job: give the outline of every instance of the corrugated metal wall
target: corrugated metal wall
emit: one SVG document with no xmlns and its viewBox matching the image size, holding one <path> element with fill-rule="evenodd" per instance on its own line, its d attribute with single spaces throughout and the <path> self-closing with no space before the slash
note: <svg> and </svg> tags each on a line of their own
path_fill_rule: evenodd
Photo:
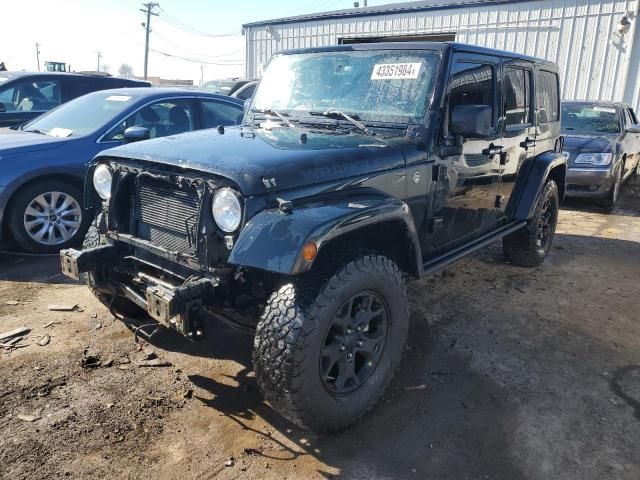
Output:
<svg viewBox="0 0 640 480">
<path fill-rule="evenodd" d="M 338 44 L 340 38 L 392 35 L 443 33 L 456 32 L 456 41 L 494 48 L 508 50 L 548 59 L 559 64 L 562 74 L 563 98 L 570 99 L 626 100 L 640 110 L 638 67 L 640 63 L 640 42 L 633 50 L 634 39 L 640 36 L 636 31 L 638 0 L 534 0 L 528 2 L 419 12 L 333 19 L 252 27 L 246 29 L 246 73 L 249 79 L 258 75 L 273 53 L 285 49 Z M 627 12 L 633 12 L 631 30 L 621 37 L 615 27 Z"/>
</svg>

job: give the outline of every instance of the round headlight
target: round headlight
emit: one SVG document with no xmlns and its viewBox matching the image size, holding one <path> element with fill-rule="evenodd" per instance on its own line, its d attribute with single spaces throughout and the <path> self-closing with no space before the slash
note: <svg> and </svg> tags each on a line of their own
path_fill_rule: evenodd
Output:
<svg viewBox="0 0 640 480">
<path fill-rule="evenodd" d="M 98 165 L 94 171 L 93 180 L 93 184 L 96 191 L 102 199 L 109 200 L 111 193 L 112 177 L 112 173 L 108 166 L 104 164 L 100 164 L 102 165 Z"/>
<path fill-rule="evenodd" d="M 222 188 L 216 192 L 212 205 L 212 212 L 216 223 L 220 229 L 227 233 L 235 231 L 240 225 L 242 213 L 242 209 L 237 196 L 231 188 Z"/>
</svg>

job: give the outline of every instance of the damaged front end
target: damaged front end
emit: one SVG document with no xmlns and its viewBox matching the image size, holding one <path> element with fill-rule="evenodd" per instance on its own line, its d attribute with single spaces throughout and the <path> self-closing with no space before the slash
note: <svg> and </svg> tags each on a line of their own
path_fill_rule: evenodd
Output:
<svg viewBox="0 0 640 480">
<path fill-rule="evenodd" d="M 234 184 L 225 178 L 180 172 L 174 167 L 111 158 L 105 164 L 113 174 L 107 200 L 101 201 L 94 190 L 88 186 L 85 193 L 99 212 L 95 223 L 100 242 L 82 250 L 67 249 L 60 252 L 62 270 L 65 275 L 78 280 L 83 275 L 99 296 L 109 299 L 124 298 L 147 312 L 150 317 L 192 339 L 198 339 L 204 336 L 207 317 L 214 316 L 237 327 L 252 329 L 259 306 L 255 299 L 265 295 L 262 279 L 252 277 L 252 282 L 245 280 L 243 269 L 226 263 L 242 226 L 232 232 L 224 231 L 215 221 L 212 209 L 213 196 L 222 189 L 238 190 Z M 96 166 L 89 171 L 90 179 Z"/>
</svg>

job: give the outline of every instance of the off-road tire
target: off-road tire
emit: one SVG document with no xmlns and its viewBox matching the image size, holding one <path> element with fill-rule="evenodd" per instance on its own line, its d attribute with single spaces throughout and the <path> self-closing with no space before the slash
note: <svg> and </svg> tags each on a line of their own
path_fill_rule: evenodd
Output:
<svg viewBox="0 0 640 480">
<path fill-rule="evenodd" d="M 598 201 L 598 205 L 610 211 L 614 208 L 617 202 L 622 185 L 622 181 L 624 166 L 620 165 L 616 173 L 616 177 L 612 186 L 606 196 Z"/>
<path fill-rule="evenodd" d="M 545 258 L 551 247 L 557 223 L 559 207 L 559 196 L 557 184 L 554 180 L 548 180 L 546 183 L 538 200 L 535 211 L 531 219 L 529 219 L 525 227 L 507 236 L 503 240 L 503 250 L 506 257 L 509 261 L 515 265 L 525 267 L 537 267 L 543 264 Z M 539 224 L 544 213 L 543 210 L 547 201 L 550 201 L 550 205 L 552 209 L 552 215 L 550 221 L 550 229 L 548 241 L 544 244 L 542 248 L 537 244 L 538 228 Z"/>
<path fill-rule="evenodd" d="M 356 421 L 374 407 L 393 377 L 405 347 L 409 317 L 407 291 L 403 275 L 395 263 L 383 256 L 365 255 L 347 263 L 328 279 L 323 276 L 294 281 L 283 286 L 270 296 L 256 331 L 253 358 L 257 382 L 264 396 L 279 413 L 301 427 L 319 432 L 336 431 Z M 320 357 L 327 333 L 339 308 L 352 296 L 363 291 L 374 292 L 384 300 L 389 311 L 386 341 L 377 365 L 366 381 L 354 391 L 341 395 L 330 392 L 323 382 L 320 372 Z"/>
<path fill-rule="evenodd" d="M 81 274 L 81 280 L 88 286 L 99 301 L 119 315 L 130 318 L 142 318 L 146 317 L 147 313 L 137 305 L 126 298 L 117 295 L 114 300 L 112 295 L 105 294 L 99 291 L 95 288 L 95 272 L 87 272 Z M 92 223 L 88 229 L 83 242 L 83 249 L 93 248 L 105 244 L 106 240 L 100 233 L 97 227 L 98 219 Z"/>
<path fill-rule="evenodd" d="M 25 229 L 24 218 L 25 211 L 31 202 L 38 196 L 46 192 L 50 192 L 57 191 L 62 192 L 72 197 L 78 202 L 82 209 L 82 191 L 78 188 L 67 182 L 55 180 L 42 180 L 27 186 L 20 190 L 11 201 L 11 207 L 8 218 L 10 231 L 18 244 L 25 249 L 33 253 L 42 254 L 48 254 L 57 253 L 59 250 L 75 246 L 80 244 L 84 236 L 90 222 L 88 214 L 84 211 L 82 217 L 81 224 L 73 237 L 69 240 L 62 243 L 50 245 L 40 243 L 31 237 Z"/>
</svg>

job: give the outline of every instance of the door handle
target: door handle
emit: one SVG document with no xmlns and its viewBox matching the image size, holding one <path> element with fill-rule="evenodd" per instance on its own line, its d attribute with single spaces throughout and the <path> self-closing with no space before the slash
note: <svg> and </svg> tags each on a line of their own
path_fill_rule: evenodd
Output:
<svg viewBox="0 0 640 480">
<path fill-rule="evenodd" d="M 504 147 L 499 145 L 494 145 L 493 143 L 488 146 L 488 148 L 482 150 L 482 154 L 491 158 L 495 155 L 499 155 L 504 153 Z"/>
<path fill-rule="evenodd" d="M 521 147 L 526 150 L 525 151 L 536 146 L 536 140 L 531 138 L 527 137 L 524 141 L 520 143 L 520 147 Z"/>
</svg>

